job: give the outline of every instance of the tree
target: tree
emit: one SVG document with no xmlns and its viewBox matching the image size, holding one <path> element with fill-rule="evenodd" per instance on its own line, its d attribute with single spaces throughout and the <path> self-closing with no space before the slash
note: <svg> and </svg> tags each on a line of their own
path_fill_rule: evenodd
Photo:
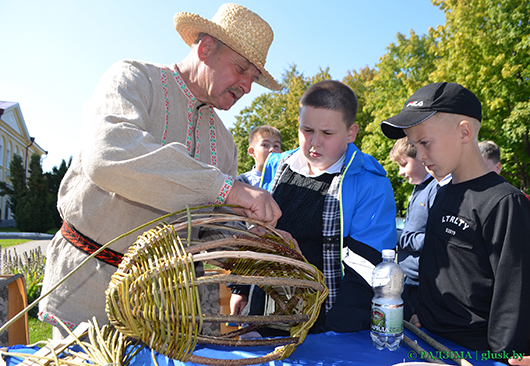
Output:
<svg viewBox="0 0 530 366">
<path fill-rule="evenodd" d="M 390 44 L 387 48 L 388 52 L 382 57 L 369 78 L 365 77 L 362 82 L 364 86 L 363 91 L 362 119 L 369 122 L 364 127 L 364 134 L 361 140 L 357 139 L 356 143 L 362 151 L 375 157 L 384 167 L 393 187 L 398 215 L 404 215 L 409 197 L 413 187 L 399 176 L 397 165 L 389 159 L 389 152 L 395 141 L 384 137 L 380 129 L 380 123 L 387 118 L 400 112 L 406 99 L 416 90 L 422 86 L 432 81 L 431 76 L 435 69 L 434 61 L 436 57 L 435 52 L 438 40 L 436 32 L 431 28 L 428 35 L 417 36 L 411 29 L 409 38 L 402 34 L 397 33 L 397 43 Z"/>
<path fill-rule="evenodd" d="M 49 196 L 43 174 L 41 164 L 41 159 L 39 154 L 32 154 L 30 161 L 30 176 L 28 180 L 28 189 L 26 195 L 18 202 L 17 209 L 16 225 L 20 231 L 31 232 L 45 232 L 54 227 L 52 213 L 49 207 Z"/>
<path fill-rule="evenodd" d="M 446 13 L 446 24 L 438 29 L 440 41 L 436 63 L 437 67 L 436 75 L 437 79 L 457 82 L 467 87 L 474 92 L 482 103 L 483 119 L 479 139 L 490 139 L 496 142 L 501 148 L 503 164 L 503 176 L 514 185 L 526 191 L 530 190 L 530 146 L 529 135 L 530 115 L 530 8 L 527 2 L 516 0 L 469 0 L 465 1 L 451 0 L 434 0 L 434 4 L 439 6 Z"/>
<path fill-rule="evenodd" d="M 366 128 L 372 121 L 371 114 L 365 108 L 368 102 L 368 85 L 374 78 L 376 74 L 375 69 L 371 69 L 368 67 L 364 67 L 359 72 L 355 71 L 348 71 L 347 75 L 342 81 L 349 86 L 356 94 L 358 101 L 358 108 L 355 121 L 359 125 L 359 129 L 356 140 L 358 142 L 362 140 L 366 133 Z"/>
<path fill-rule="evenodd" d="M 16 222 L 16 226 L 20 231 L 37 232 L 45 232 L 54 227 L 53 213 L 50 209 L 50 194 L 42 171 L 40 155 L 34 153 L 31 157 L 29 166 L 30 174 L 29 178 L 26 182 L 26 176 L 21 157 L 15 154 L 10 164 L 11 186 L 4 182 L 0 182 L 0 196 L 9 195 L 9 200 L 8 205 Z"/>
<path fill-rule="evenodd" d="M 7 204 L 16 222 L 18 216 L 20 216 L 20 212 L 17 208 L 19 203 L 23 200 L 27 193 L 27 189 L 25 175 L 25 171 L 22 159 L 18 154 L 14 154 L 9 166 L 10 172 L 10 177 L 11 185 L 9 185 L 4 182 L 0 182 L 0 195 L 2 196 L 9 195 L 9 200 Z"/>
<path fill-rule="evenodd" d="M 52 213 L 54 223 L 54 227 L 61 227 L 62 223 L 62 218 L 61 218 L 57 209 L 57 204 L 59 187 L 62 180 L 72 162 L 71 156 L 67 164 L 64 159 L 63 159 L 59 167 L 54 167 L 51 172 L 44 173 L 44 178 L 46 183 L 48 194 L 48 204 L 49 208 Z"/>
</svg>

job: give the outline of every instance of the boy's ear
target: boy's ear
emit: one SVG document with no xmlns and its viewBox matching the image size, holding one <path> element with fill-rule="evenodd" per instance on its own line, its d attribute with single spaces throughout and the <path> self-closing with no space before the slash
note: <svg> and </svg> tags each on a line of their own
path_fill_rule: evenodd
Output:
<svg viewBox="0 0 530 366">
<path fill-rule="evenodd" d="M 253 147 L 251 146 L 249 146 L 247 150 L 248 154 L 252 157 L 254 158 L 255 156 L 255 152 Z"/>
<path fill-rule="evenodd" d="M 348 132 L 348 142 L 354 142 L 356 138 L 359 128 L 358 124 L 354 123 L 349 127 Z"/>
<path fill-rule="evenodd" d="M 466 120 L 462 120 L 459 124 L 458 126 L 460 133 L 460 138 L 463 144 L 464 143 L 469 143 L 473 138 L 473 126 L 470 122 Z"/>
</svg>

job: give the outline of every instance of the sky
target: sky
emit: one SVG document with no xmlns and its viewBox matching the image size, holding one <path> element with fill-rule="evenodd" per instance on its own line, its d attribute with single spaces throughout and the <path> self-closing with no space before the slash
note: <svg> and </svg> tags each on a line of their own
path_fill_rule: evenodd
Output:
<svg viewBox="0 0 530 366">
<path fill-rule="evenodd" d="M 0 0 L 0 40 L 2 51 L 0 55 L 0 101 L 19 102 L 30 135 L 48 154 L 43 160 L 43 171 L 49 171 L 78 153 L 83 140 L 80 120 L 83 107 L 106 69 L 121 59 L 135 59 L 171 65 L 182 60 L 189 53 L 189 48 L 174 29 L 173 17 L 176 12 L 191 12 L 211 20 L 224 0 L 90 0 Z M 417 34 L 426 34 L 429 28 L 445 24 L 444 13 L 427 0 L 326 0 L 239 0 L 238 3 L 257 13 L 270 24 L 274 32 L 274 40 L 269 50 L 265 68 L 279 82 L 283 73 L 295 64 L 298 71 L 306 76 L 313 76 L 321 69 L 329 68 L 332 79 L 343 80 L 348 71 L 375 66 L 390 44 L 396 42 L 396 33 L 409 35 L 411 29 Z M 231 127 L 240 111 L 249 106 L 256 97 L 269 91 L 254 83 L 251 92 L 242 98 L 228 111 L 218 113 L 226 126 Z"/>
</svg>

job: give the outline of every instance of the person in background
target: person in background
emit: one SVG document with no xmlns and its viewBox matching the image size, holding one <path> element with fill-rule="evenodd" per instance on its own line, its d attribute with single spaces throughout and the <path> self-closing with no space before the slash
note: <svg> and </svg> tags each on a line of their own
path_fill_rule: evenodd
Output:
<svg viewBox="0 0 530 366">
<path fill-rule="evenodd" d="M 496 174 L 501 174 L 502 168 L 500 153 L 500 149 L 498 145 L 492 141 L 487 140 L 479 142 L 479 147 L 483 158 L 489 170 L 498 173 Z M 522 192 L 529 200 L 530 198 L 526 193 Z"/>
<path fill-rule="evenodd" d="M 281 134 L 279 130 L 272 126 L 264 125 L 254 128 L 249 135 L 249 142 L 248 153 L 254 159 L 255 164 L 252 170 L 241 174 L 237 176 L 236 180 L 254 186 L 259 186 L 261 181 L 262 171 L 266 160 L 270 153 L 281 153 Z M 243 309 L 247 304 L 248 295 L 250 290 L 250 286 L 230 284 L 226 284 L 230 289 L 231 293 L 236 295 L 231 296 L 230 307 L 231 314 L 240 314 Z M 255 289 L 256 297 L 264 300 L 266 294 L 259 287 Z M 242 298 L 237 297 L 241 294 Z"/>
<path fill-rule="evenodd" d="M 277 128 L 266 125 L 255 127 L 249 134 L 249 142 L 248 153 L 254 160 L 255 164 L 252 170 L 241 174 L 235 179 L 256 186 L 260 185 L 263 167 L 268 156 L 272 152 L 277 153 L 281 153 L 281 133 Z"/>
<path fill-rule="evenodd" d="M 481 141 L 478 145 L 485 163 L 490 171 L 493 171 L 500 175 L 502 168 L 500 153 L 500 150 L 497 144 L 492 141 L 487 140 Z"/>
<path fill-rule="evenodd" d="M 419 302 L 413 323 L 471 350 L 530 354 L 530 254 L 528 239 L 530 235 L 530 201 L 518 190 L 499 175 L 489 170 L 484 161 L 478 145 L 478 136 L 482 119 L 481 103 L 471 91 L 456 83 L 441 82 L 424 86 L 415 92 L 405 103 L 401 113 L 382 122 L 381 129 L 386 136 L 393 139 L 407 137 L 417 150 L 417 158 L 437 176 L 452 175 L 452 181 L 440 189 L 433 206 L 429 212 L 420 266 Z"/>
<path fill-rule="evenodd" d="M 175 29 L 191 48 L 184 60 L 171 66 L 132 60 L 117 61 L 103 76 L 83 112 L 83 122 L 87 125 L 86 144 L 72 163 L 61 184 L 57 206 L 65 223 L 48 246 L 46 267 L 42 291 L 46 292 L 104 244 L 133 229 L 165 214 L 208 203 L 223 203 L 241 206 L 236 212 L 274 226 L 281 215 L 279 207 L 266 190 L 236 181 L 237 150 L 232 136 L 213 109 L 229 110 L 244 94 L 249 93 L 254 82 L 273 90 L 280 87 L 264 67 L 273 32 L 269 25 L 255 13 L 237 4 L 223 4 L 211 20 L 186 12 L 177 13 L 174 18 Z M 57 338 L 67 333 L 58 326 L 58 318 L 71 329 L 94 316 L 100 324 L 106 324 L 105 295 L 111 276 L 134 239 L 127 237 L 116 242 L 92 261 L 88 262 L 71 277 L 40 302 L 39 318 L 56 326 L 53 336 Z"/>
<path fill-rule="evenodd" d="M 390 159 L 399 166 L 399 175 L 405 178 L 414 188 L 408 203 L 405 223 L 401 234 L 398 239 L 397 252 L 398 263 L 402 268 L 405 274 L 403 298 L 404 302 L 404 319 L 409 320 L 414 313 L 417 305 L 419 280 L 419 259 L 424 245 L 425 229 L 429 210 L 432 206 L 438 189 L 438 183 L 421 162 L 416 159 L 416 148 L 409 142 L 407 136 L 397 140 L 389 153 Z"/>
<path fill-rule="evenodd" d="M 394 249 L 397 241 L 395 221 L 396 209 L 391 185 L 382 166 L 371 156 L 360 151 L 354 143 L 359 128 L 355 121 L 357 109 L 357 97 L 351 88 L 339 81 L 328 80 L 311 85 L 299 101 L 299 149 L 279 154 L 270 154 L 263 171 L 262 186 L 269 189 L 282 210 L 282 216 L 276 227 L 291 233 L 298 243 L 303 255 L 325 275 L 325 283 L 330 292 L 322 307 L 319 317 L 309 332 L 315 333 L 328 331 L 351 332 L 369 328 L 372 296 L 371 279 L 373 269 L 381 260 L 381 249 Z M 250 315 L 264 314 L 250 310 Z"/>
</svg>

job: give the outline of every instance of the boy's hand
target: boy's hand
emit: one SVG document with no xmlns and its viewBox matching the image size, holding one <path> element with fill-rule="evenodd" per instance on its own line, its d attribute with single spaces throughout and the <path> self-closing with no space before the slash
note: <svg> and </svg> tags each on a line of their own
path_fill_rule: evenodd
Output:
<svg viewBox="0 0 530 366">
<path fill-rule="evenodd" d="M 274 227 L 276 226 L 278 220 L 281 216 L 281 211 L 278 205 L 268 191 L 258 187 L 254 187 L 238 181 L 235 181 L 225 201 L 226 204 L 241 206 L 243 208 L 234 208 L 234 211 L 239 214 L 244 216 L 262 221 Z"/>
<path fill-rule="evenodd" d="M 421 323 L 417 314 L 413 314 L 411 317 L 409 322 L 413 325 L 417 327 L 417 328 L 421 328 Z"/>
<path fill-rule="evenodd" d="M 245 306 L 247 305 L 248 301 L 248 296 L 244 295 L 236 294 L 231 294 L 230 303 L 230 315 L 241 315 L 241 313 Z"/>
<path fill-rule="evenodd" d="M 530 366 L 530 356 L 525 356 L 520 360 L 516 358 L 512 358 L 508 359 L 509 364 L 511 365 L 515 365 Z"/>
<path fill-rule="evenodd" d="M 296 240 L 289 232 L 282 230 L 277 229 L 285 238 L 293 242 L 294 245 L 296 250 L 301 254 L 302 254 L 299 246 Z"/>
</svg>

